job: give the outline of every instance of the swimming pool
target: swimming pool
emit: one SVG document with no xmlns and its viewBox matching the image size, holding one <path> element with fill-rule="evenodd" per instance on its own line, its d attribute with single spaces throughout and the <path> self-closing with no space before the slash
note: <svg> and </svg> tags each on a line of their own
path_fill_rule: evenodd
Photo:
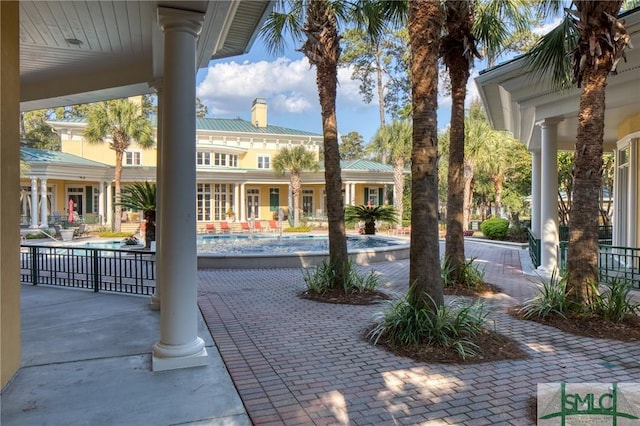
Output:
<svg viewBox="0 0 640 426">
<path fill-rule="evenodd" d="M 325 252 L 329 250 L 328 237 L 324 235 L 289 235 L 280 237 L 267 235 L 240 235 L 213 235 L 199 236 L 197 240 L 198 253 L 237 254 L 254 254 L 259 253 L 282 254 L 288 254 L 300 252 Z M 397 244 L 397 241 L 371 236 L 356 237 L 347 236 L 347 247 L 349 251 L 353 250 L 383 247 L 388 247 Z"/>
<path fill-rule="evenodd" d="M 233 269 L 281 268 L 307 267 L 317 265 L 328 259 L 328 236 L 315 234 L 277 236 L 258 234 L 207 235 L 198 237 L 198 268 Z M 405 259 L 409 257 L 409 245 L 407 240 L 396 238 L 380 236 L 347 236 L 347 249 L 351 260 L 358 264 L 367 264 L 373 262 Z"/>
<path fill-rule="evenodd" d="M 263 234 L 227 234 L 223 235 L 201 235 L 197 236 L 198 268 L 231 269 L 279 268 L 309 267 L 317 265 L 328 259 L 328 237 L 324 235 L 303 234 L 278 236 Z M 375 236 L 347 236 L 347 247 L 350 259 L 358 264 L 405 259 L 409 257 L 409 242 L 405 239 L 377 235 Z M 126 245 L 120 240 L 110 241 L 90 241 L 79 244 L 64 244 L 64 247 L 71 248 L 79 256 L 82 249 L 107 249 L 101 254 L 108 257 L 110 253 L 132 251 L 144 253 L 144 245 Z M 54 246 L 63 246 L 57 242 Z"/>
</svg>

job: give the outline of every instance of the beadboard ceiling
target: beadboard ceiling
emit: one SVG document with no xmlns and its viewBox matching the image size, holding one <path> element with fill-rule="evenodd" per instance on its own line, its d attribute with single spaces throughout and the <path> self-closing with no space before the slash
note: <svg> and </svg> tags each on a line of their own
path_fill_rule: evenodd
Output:
<svg viewBox="0 0 640 426">
<path fill-rule="evenodd" d="M 165 7 L 195 11 L 205 13 L 205 22 L 198 40 L 197 65 L 204 68 L 210 59 L 232 56 L 245 53 L 251 45 L 264 17 L 271 7 L 269 0 L 197 1 L 114 1 L 110 0 L 68 1 L 24 1 L 20 0 L 20 62 L 22 110 L 75 104 L 151 92 L 150 84 L 162 77 L 163 49 L 163 36 L 157 24 L 157 7 Z"/>
</svg>

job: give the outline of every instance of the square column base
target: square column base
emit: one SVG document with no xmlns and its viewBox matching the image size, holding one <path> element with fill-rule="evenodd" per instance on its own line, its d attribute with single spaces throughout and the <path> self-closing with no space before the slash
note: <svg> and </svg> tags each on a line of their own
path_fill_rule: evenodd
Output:
<svg viewBox="0 0 640 426">
<path fill-rule="evenodd" d="M 161 358 L 152 354 L 152 371 L 156 372 L 186 368 L 205 366 L 208 365 L 208 354 L 205 347 L 199 353 L 192 355 L 183 357 Z"/>
</svg>

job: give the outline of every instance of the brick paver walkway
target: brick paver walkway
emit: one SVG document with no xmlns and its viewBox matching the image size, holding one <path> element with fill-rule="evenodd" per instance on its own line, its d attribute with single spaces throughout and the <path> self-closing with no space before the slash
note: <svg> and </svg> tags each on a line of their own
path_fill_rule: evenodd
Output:
<svg viewBox="0 0 640 426">
<path fill-rule="evenodd" d="M 506 292 L 486 300 L 491 309 L 488 323 L 501 333 L 518 340 L 530 355 L 530 359 L 469 365 L 426 364 L 392 354 L 365 341 L 362 336 L 374 313 L 381 310 L 381 305 L 353 306 L 324 304 L 298 298 L 296 294 L 305 288 L 299 269 L 244 270 L 199 270 L 199 305 L 225 363 L 254 424 L 313 425 L 377 425 L 448 424 L 481 425 L 507 424 L 528 425 L 527 408 L 539 382 L 640 382 L 640 345 L 604 340 L 576 337 L 536 323 L 516 320 L 506 314 L 506 308 L 531 295 L 535 277 L 523 274 L 528 258 L 521 249 L 466 242 L 466 255 L 485 265 L 485 280 L 501 287 Z M 375 264 L 368 266 L 380 274 L 386 289 L 391 292 L 406 291 L 408 280 L 408 260 Z"/>
</svg>

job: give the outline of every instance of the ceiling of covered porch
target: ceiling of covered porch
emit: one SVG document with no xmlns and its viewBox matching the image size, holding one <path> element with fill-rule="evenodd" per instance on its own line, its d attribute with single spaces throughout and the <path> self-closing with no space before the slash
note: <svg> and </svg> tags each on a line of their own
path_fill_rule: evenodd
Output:
<svg viewBox="0 0 640 426">
<path fill-rule="evenodd" d="M 20 54 L 21 110 L 27 110 L 70 105 L 131 96 L 152 92 L 152 86 L 162 75 L 164 43 L 161 31 L 157 23 L 157 8 L 163 7 L 201 12 L 205 15 L 204 24 L 197 43 L 197 67 L 205 67 L 211 59 L 237 55 L 247 52 L 255 38 L 256 32 L 271 7 L 271 2 L 267 0 L 201 1 L 39 1 L 20 1 Z"/>
<path fill-rule="evenodd" d="M 559 150 L 574 150 L 578 120 L 578 112 L 581 90 L 576 88 L 564 91 L 552 89 L 549 79 L 536 79 L 526 68 L 524 57 L 520 57 L 484 71 L 475 79 L 489 119 L 494 128 L 509 131 L 532 151 L 540 149 L 541 137 L 540 126 L 536 125 L 546 119 L 555 118 L 561 119 L 557 126 Z M 627 28 L 632 38 L 632 43 L 637 48 L 626 50 L 627 61 L 619 63 L 617 75 L 609 75 L 606 93 L 605 131 L 604 137 L 605 150 L 613 150 L 619 138 L 618 128 L 624 120 L 640 111 L 640 9 L 625 16 Z"/>
</svg>

